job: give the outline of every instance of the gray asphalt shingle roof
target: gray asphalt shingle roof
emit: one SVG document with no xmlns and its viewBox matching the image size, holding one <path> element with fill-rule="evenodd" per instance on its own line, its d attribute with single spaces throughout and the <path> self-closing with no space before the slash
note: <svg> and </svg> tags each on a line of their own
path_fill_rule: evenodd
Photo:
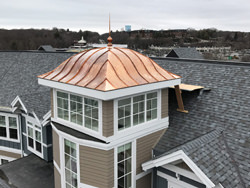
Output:
<svg viewBox="0 0 250 188">
<path fill-rule="evenodd" d="M 184 147 L 194 140 L 203 136 L 218 128 L 224 130 L 222 134 L 208 142 L 200 140 L 200 144 L 194 145 L 192 149 L 184 149 L 184 152 L 213 180 L 215 184 L 221 183 L 225 187 L 241 187 L 240 178 L 243 180 L 243 187 L 250 187 L 250 119 L 249 115 L 250 109 L 250 63 L 245 66 L 238 66 L 234 63 L 227 63 L 224 65 L 217 62 L 212 63 L 195 61 L 194 62 L 182 60 L 164 60 L 156 60 L 157 63 L 171 72 L 183 77 L 182 82 L 188 84 L 200 85 L 206 88 L 211 88 L 211 91 L 205 91 L 200 95 L 200 91 L 188 92 L 182 92 L 185 108 L 190 112 L 187 114 L 181 113 L 176 111 L 177 103 L 174 95 L 174 91 L 170 89 L 170 114 L 169 112 L 170 123 L 169 128 L 155 147 L 156 154 L 165 154 L 179 147 Z"/>
<path fill-rule="evenodd" d="M 33 154 L 30 155 L 13 161 L 0 166 L 0 186 L 4 188 L 50 188 L 54 187 L 54 175 L 53 164 L 54 163 L 50 162 L 49 163 Z"/>
<path fill-rule="evenodd" d="M 30 52 L 0 52 L 0 106 L 10 107 L 13 100 L 18 96 L 19 96 L 29 112 L 35 111 L 36 115 L 41 119 L 50 109 L 50 97 L 49 88 L 38 85 L 37 76 L 44 73 L 54 69 L 56 67 L 61 63 L 72 55 L 72 53 L 52 53 Z"/>
<path fill-rule="evenodd" d="M 171 50 L 167 56 L 168 57 L 186 58 L 189 59 L 204 59 L 201 53 L 199 53 L 196 49 L 196 48 L 180 47 L 181 48 L 176 48 Z"/>
</svg>

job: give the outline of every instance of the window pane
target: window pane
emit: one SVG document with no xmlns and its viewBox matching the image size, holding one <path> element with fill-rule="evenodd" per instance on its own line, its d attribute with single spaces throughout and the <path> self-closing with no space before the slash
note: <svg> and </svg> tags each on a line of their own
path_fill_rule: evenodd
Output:
<svg viewBox="0 0 250 188">
<path fill-rule="evenodd" d="M 33 138 L 33 129 L 30 127 L 28 127 L 28 136 L 32 138 Z"/>
<path fill-rule="evenodd" d="M 153 92 L 155 93 L 151 93 L 147 94 L 147 99 L 156 98 L 157 96 L 157 92 Z"/>
<path fill-rule="evenodd" d="M 145 112 L 139 114 L 139 123 L 143 123 L 144 121 L 144 113 Z"/>
<path fill-rule="evenodd" d="M 125 116 L 130 116 L 131 114 L 131 105 L 127 105 L 125 108 Z"/>
<path fill-rule="evenodd" d="M 131 99 L 129 98 L 125 99 L 123 99 L 118 101 L 118 106 L 120 106 L 127 105 L 131 103 Z"/>
<path fill-rule="evenodd" d="M 125 174 L 132 172 L 131 171 L 131 159 L 127 159 L 125 162 Z"/>
<path fill-rule="evenodd" d="M 9 126 L 12 128 L 17 128 L 17 122 L 16 118 L 12 117 L 9 117 Z"/>
<path fill-rule="evenodd" d="M 65 155 L 65 167 L 69 169 L 71 169 L 70 164 L 71 166 L 70 160 L 70 156 L 66 154 Z"/>
<path fill-rule="evenodd" d="M 122 162 L 119 162 L 118 165 L 118 178 L 124 175 L 124 173 L 125 167 L 124 169 L 125 164 L 123 160 Z"/>
<path fill-rule="evenodd" d="M 42 150 L 41 149 L 41 143 L 40 143 L 36 141 L 36 151 L 40 152 L 40 154 Z"/>
<path fill-rule="evenodd" d="M 6 131 L 6 127 L 0 127 L 0 136 L 2 137 L 6 137 L 7 135 Z"/>
<path fill-rule="evenodd" d="M 10 128 L 9 131 L 10 136 L 9 134 L 10 138 L 14 139 L 18 139 L 18 133 L 17 129 L 14 129 Z"/>
<path fill-rule="evenodd" d="M 133 118 L 133 125 L 137 125 L 138 123 L 139 118 L 138 115 L 134 115 Z"/>
<path fill-rule="evenodd" d="M 118 188 L 124 188 L 124 178 L 120 178 L 118 181 Z"/>
<path fill-rule="evenodd" d="M 140 95 L 140 96 L 133 97 L 133 101 L 134 103 L 140 101 L 144 101 L 144 95 Z"/>
<path fill-rule="evenodd" d="M 28 138 L 28 145 L 33 148 L 34 148 L 33 139 L 29 137 Z"/>
<path fill-rule="evenodd" d="M 36 141 L 42 142 L 41 141 L 41 133 L 39 131 L 35 131 L 35 135 Z"/>
<path fill-rule="evenodd" d="M 131 174 L 130 174 L 126 176 L 125 179 L 125 188 L 130 188 L 131 186 Z"/>
<path fill-rule="evenodd" d="M 5 116 L 0 116 L 0 126 L 6 126 L 6 123 Z"/>
<path fill-rule="evenodd" d="M 120 119 L 119 121 L 118 119 L 118 130 L 120 130 L 124 129 L 125 124 L 124 120 L 125 121 L 124 119 Z"/>
<path fill-rule="evenodd" d="M 126 118 L 125 119 L 125 128 L 127 128 L 131 126 L 131 120 L 130 116 Z"/>
<path fill-rule="evenodd" d="M 99 125 L 98 120 L 99 117 L 98 112 L 98 101 L 96 100 L 86 98 L 84 99 L 85 105 L 84 103 L 85 118 L 84 116 L 85 120 L 85 127 L 86 127 L 95 131 L 98 131 L 98 123 Z"/>
<path fill-rule="evenodd" d="M 126 158 L 131 157 L 131 143 L 127 144 L 126 143 L 124 150 L 125 148 L 125 153 L 126 155 L 125 156 Z"/>
<path fill-rule="evenodd" d="M 77 173 L 77 164 L 75 159 L 71 159 L 71 170 L 75 173 Z"/>
</svg>

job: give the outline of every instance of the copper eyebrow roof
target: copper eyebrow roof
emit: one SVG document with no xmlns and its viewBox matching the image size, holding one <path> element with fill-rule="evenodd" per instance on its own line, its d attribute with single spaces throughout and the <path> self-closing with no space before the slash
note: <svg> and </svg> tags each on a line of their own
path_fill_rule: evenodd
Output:
<svg viewBox="0 0 250 188">
<path fill-rule="evenodd" d="M 167 71 L 161 67 L 151 59 L 133 50 L 115 47 L 105 47 L 103 48 L 93 49 L 81 52 L 69 58 L 56 68 L 54 70 L 37 77 L 44 79 L 70 84 L 82 87 L 104 91 L 107 91 L 135 86 L 151 83 L 176 79 L 181 78 L 179 76 Z"/>
</svg>

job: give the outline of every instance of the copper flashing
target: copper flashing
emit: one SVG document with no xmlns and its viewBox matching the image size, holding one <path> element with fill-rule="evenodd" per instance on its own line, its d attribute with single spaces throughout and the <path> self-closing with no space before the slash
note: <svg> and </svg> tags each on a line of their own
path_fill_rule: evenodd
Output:
<svg viewBox="0 0 250 188">
<path fill-rule="evenodd" d="M 42 75 L 38 76 L 40 78 L 69 84 L 103 91 L 107 91 L 124 88 L 158 82 L 163 81 L 178 79 L 181 77 L 167 71 L 159 66 L 159 65 L 149 58 L 139 53 L 129 49 L 120 48 L 109 46 L 108 47 L 88 50 L 80 53 L 68 59 L 52 71 Z"/>
</svg>

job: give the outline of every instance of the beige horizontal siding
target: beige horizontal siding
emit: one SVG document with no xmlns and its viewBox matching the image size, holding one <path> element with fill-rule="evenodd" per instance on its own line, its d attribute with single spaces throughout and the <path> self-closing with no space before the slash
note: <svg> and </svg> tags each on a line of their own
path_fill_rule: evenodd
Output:
<svg viewBox="0 0 250 188">
<path fill-rule="evenodd" d="M 4 156 L 17 159 L 20 158 L 21 158 L 21 154 L 14 153 L 5 151 L 1 151 L 0 149 L 0 156 Z"/>
<path fill-rule="evenodd" d="M 103 118 L 102 116 L 103 122 L 103 136 L 107 137 L 112 136 L 113 136 L 114 132 L 114 113 L 113 104 L 113 100 L 109 100 L 111 101 L 103 101 L 102 104 L 102 108 Z"/>
<path fill-rule="evenodd" d="M 61 175 L 60 174 L 54 166 L 54 184 L 55 188 L 61 188 Z"/>
<path fill-rule="evenodd" d="M 105 151 L 103 150 L 92 148 L 84 146 L 80 146 L 79 150 L 80 156 L 80 180 L 82 183 L 101 188 L 112 188 L 114 185 L 114 150 Z"/>
<path fill-rule="evenodd" d="M 169 117 L 168 116 L 168 88 L 164 88 L 166 89 L 162 89 L 161 92 L 161 99 L 162 97 L 161 102 L 161 118 Z"/>
<path fill-rule="evenodd" d="M 53 129 L 52 133 L 53 131 L 52 135 L 53 133 L 52 137 L 53 135 L 53 158 L 54 160 L 57 164 L 60 169 L 60 153 L 59 140 L 59 136 Z"/>
<path fill-rule="evenodd" d="M 151 175 L 152 177 L 151 173 L 141 178 L 136 181 L 136 188 L 151 188 L 152 182 L 151 183 L 152 179 Z"/>
<path fill-rule="evenodd" d="M 152 157 L 152 150 L 154 146 L 159 140 L 161 136 L 162 136 L 166 129 L 164 129 L 148 135 L 141 138 L 137 139 L 136 150 L 137 148 L 136 165 L 136 173 L 138 174 L 142 172 L 143 171 L 141 166 L 142 164 L 143 163 L 150 160 Z"/>
</svg>

